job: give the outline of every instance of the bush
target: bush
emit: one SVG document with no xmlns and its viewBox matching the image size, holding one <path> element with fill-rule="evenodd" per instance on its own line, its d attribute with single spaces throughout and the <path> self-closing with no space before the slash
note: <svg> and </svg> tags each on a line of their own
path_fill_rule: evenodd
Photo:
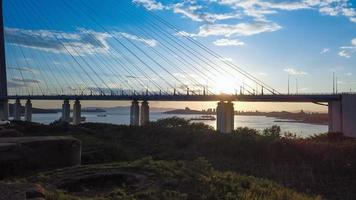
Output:
<svg viewBox="0 0 356 200">
<path fill-rule="evenodd" d="M 267 128 L 263 130 L 262 134 L 264 134 L 262 135 L 272 139 L 276 139 L 281 137 L 281 128 L 279 126 L 275 125 L 274 124 L 271 128 Z"/>
</svg>

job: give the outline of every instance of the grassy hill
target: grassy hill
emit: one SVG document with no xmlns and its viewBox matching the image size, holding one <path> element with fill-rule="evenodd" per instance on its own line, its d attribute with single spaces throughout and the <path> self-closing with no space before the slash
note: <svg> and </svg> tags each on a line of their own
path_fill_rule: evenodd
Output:
<svg viewBox="0 0 356 200">
<path fill-rule="evenodd" d="M 304 200 L 321 199 L 318 197 L 312 197 L 295 192 L 270 181 L 241 175 L 233 172 L 221 172 L 214 169 L 206 160 L 201 158 L 193 161 L 155 161 L 148 157 L 132 162 L 92 165 L 65 169 L 41 174 L 36 180 L 44 183 L 48 187 L 58 189 L 47 192 L 48 200 L 72 200 L 76 199 L 89 200 L 99 200 L 103 199 L 114 200 L 137 200 L 141 199 L 150 200 L 158 200 L 162 199 L 177 200 L 183 200 L 214 199 L 219 200 L 224 199 L 228 200 L 243 199 L 283 200 L 288 199 Z"/>
<path fill-rule="evenodd" d="M 174 166 L 178 163 L 191 163 L 202 158 L 211 164 L 213 173 L 208 176 L 233 176 L 237 179 L 245 179 L 247 175 L 270 180 L 284 186 L 309 195 L 320 195 L 328 199 L 354 199 L 356 192 L 355 176 L 356 172 L 356 143 L 354 139 L 345 137 L 340 134 L 326 134 L 311 138 L 304 139 L 298 138 L 291 134 L 281 135 L 279 127 L 274 126 L 261 132 L 246 128 L 239 128 L 232 134 L 219 134 L 210 127 L 203 124 L 192 124 L 182 119 L 173 119 L 161 120 L 146 127 L 136 127 L 89 123 L 76 127 L 65 124 L 55 124 L 48 126 L 35 124 L 21 123 L 11 127 L 27 136 L 34 135 L 72 135 L 83 142 L 83 152 L 82 159 L 84 164 L 93 165 L 108 163 L 134 162 L 143 158 L 149 157 L 153 159 L 152 163 L 164 163 L 170 166 Z M 265 180 L 252 178 L 258 185 Z M 188 193 L 184 190 L 176 190 L 180 193 Z M 268 195 L 258 199 L 269 199 Z M 269 182 L 279 188 L 283 188 L 273 183 Z M 200 181 L 193 184 L 200 185 Z M 128 195 L 135 195 L 129 191 Z M 261 191 L 256 190 L 256 195 Z"/>
</svg>

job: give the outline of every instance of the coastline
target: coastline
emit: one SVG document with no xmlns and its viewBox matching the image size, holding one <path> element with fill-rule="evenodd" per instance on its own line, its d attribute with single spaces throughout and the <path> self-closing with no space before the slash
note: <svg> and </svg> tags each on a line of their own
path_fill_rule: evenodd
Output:
<svg viewBox="0 0 356 200">
<path fill-rule="evenodd" d="M 257 116 L 272 117 L 276 118 L 275 122 L 288 123 L 305 123 L 319 125 L 327 125 L 328 123 L 328 114 L 324 113 L 307 113 L 303 111 L 296 113 L 283 111 L 279 112 L 258 112 L 260 111 L 252 112 L 245 112 L 235 111 L 235 115 L 238 116 Z M 203 110 L 202 111 L 196 110 L 192 110 L 188 108 L 184 109 L 178 109 L 165 112 L 161 113 L 164 114 L 175 114 L 196 115 L 216 115 L 216 112 L 215 112 L 211 110 L 207 111 Z"/>
</svg>

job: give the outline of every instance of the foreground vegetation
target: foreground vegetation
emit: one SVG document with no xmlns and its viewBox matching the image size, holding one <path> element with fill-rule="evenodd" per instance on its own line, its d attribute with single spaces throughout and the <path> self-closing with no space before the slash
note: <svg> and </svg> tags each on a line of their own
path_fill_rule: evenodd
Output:
<svg viewBox="0 0 356 200">
<path fill-rule="evenodd" d="M 46 183 L 46 185 L 54 185 L 63 189 L 48 192 L 47 196 L 49 200 L 54 200 L 83 199 L 104 199 L 115 200 L 119 199 L 126 200 L 145 199 L 149 200 L 162 199 L 176 200 L 197 199 L 232 199 L 269 199 L 273 200 L 294 199 L 303 200 L 314 199 L 318 199 L 299 194 L 269 181 L 246 176 L 242 176 L 232 172 L 221 172 L 214 170 L 206 160 L 202 159 L 198 159 L 194 161 L 155 161 L 150 158 L 145 158 L 137 161 L 125 163 L 100 165 L 84 166 L 77 168 L 72 168 L 41 174 L 40 181 Z M 106 178 L 86 179 L 79 182 L 75 177 L 82 176 L 88 177 L 88 173 L 108 173 L 109 170 L 111 176 L 115 176 L 115 181 Z M 76 196 L 71 195 L 64 191 L 68 191 Z"/>
<path fill-rule="evenodd" d="M 187 121 L 173 118 L 159 121 L 147 127 L 135 127 L 87 123 L 77 127 L 64 124 L 54 124 L 50 126 L 23 123 L 11 126 L 26 136 L 51 135 L 72 135 L 83 142 L 83 164 L 98 164 L 137 160 L 150 156 L 153 160 L 149 161 L 150 165 L 160 165 L 169 166 L 166 172 L 172 172 L 172 182 L 188 181 L 180 185 L 187 187 L 193 191 L 182 189 L 176 185 L 165 188 L 160 178 L 156 179 L 161 184 L 148 190 L 160 195 L 164 189 L 175 195 L 183 195 L 181 199 L 193 199 L 194 195 L 214 193 L 218 195 L 227 194 L 232 191 L 231 195 L 243 195 L 236 199 L 243 199 L 246 194 L 251 192 L 255 195 L 255 199 L 281 199 L 302 199 L 307 197 L 298 195 L 271 182 L 241 175 L 253 176 L 272 180 L 287 187 L 296 189 L 297 191 L 313 195 L 319 195 L 328 199 L 354 199 L 356 195 L 356 185 L 355 181 L 356 169 L 356 140 L 337 134 L 326 134 L 304 139 L 298 138 L 291 134 L 281 135 L 280 128 L 275 126 L 260 132 L 246 128 L 239 128 L 232 134 L 217 134 L 212 128 L 202 124 L 191 124 Z M 201 171 L 187 181 L 184 177 L 193 176 L 188 172 L 193 170 L 195 165 L 200 165 L 202 159 L 201 158 L 213 166 L 206 171 Z M 120 187 L 124 197 L 118 199 L 141 199 L 131 190 Z M 260 189 L 245 188 L 242 180 L 247 180 Z M 210 181 L 214 181 L 212 185 L 203 182 L 195 176 L 205 176 Z M 219 198 L 210 196 L 205 199 L 235 199 L 236 196 Z M 176 171 L 180 165 L 189 166 L 181 171 Z M 50 195 L 66 195 L 60 192 L 55 192 Z M 275 191 L 267 194 L 261 191 Z M 163 178 L 169 175 L 161 174 Z M 156 199 L 162 199 L 159 195 Z"/>
</svg>

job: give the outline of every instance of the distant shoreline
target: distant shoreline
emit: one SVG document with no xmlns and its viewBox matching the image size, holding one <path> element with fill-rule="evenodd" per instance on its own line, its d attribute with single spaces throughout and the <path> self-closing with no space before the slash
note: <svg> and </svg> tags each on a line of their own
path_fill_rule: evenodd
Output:
<svg viewBox="0 0 356 200">
<path fill-rule="evenodd" d="M 286 112 L 287 111 L 275 112 L 241 112 L 235 111 L 235 115 L 240 116 L 258 116 L 273 117 L 278 119 L 274 121 L 276 122 L 295 123 L 304 123 L 320 125 L 327 125 L 328 123 L 328 114 L 324 113 L 307 113 L 302 111 L 298 113 Z M 216 112 L 212 111 L 206 111 L 192 110 L 188 108 L 184 109 L 178 109 L 165 112 L 162 113 L 165 114 L 175 114 L 196 115 L 216 115 Z"/>
</svg>

